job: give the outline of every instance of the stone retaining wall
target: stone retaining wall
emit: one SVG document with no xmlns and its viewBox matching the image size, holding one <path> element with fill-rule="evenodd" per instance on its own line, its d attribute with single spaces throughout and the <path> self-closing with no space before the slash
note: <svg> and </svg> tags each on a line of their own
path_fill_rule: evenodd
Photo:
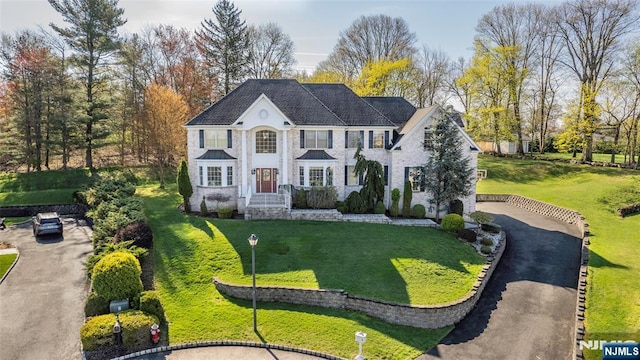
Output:
<svg viewBox="0 0 640 360">
<path fill-rule="evenodd" d="M 506 238 L 502 232 L 502 237 L 497 245 L 494 253 L 489 256 L 472 289 L 465 297 L 457 301 L 447 304 L 428 306 L 415 306 L 390 302 L 353 295 L 341 290 L 296 288 L 271 286 L 261 286 L 256 288 L 256 301 L 280 302 L 358 311 L 383 320 L 389 323 L 431 329 L 440 328 L 455 324 L 464 318 L 474 307 L 497 265 L 504 251 L 506 243 Z M 252 300 L 252 287 L 227 283 L 215 277 L 213 280 L 217 290 L 221 293 L 236 298 L 247 300 Z"/>
<path fill-rule="evenodd" d="M 578 285 L 578 294 L 576 302 L 576 316 L 574 336 L 574 340 L 573 359 L 584 359 L 583 353 L 579 346 L 585 335 L 584 318 L 588 271 L 589 243 L 589 225 L 581 214 L 575 211 L 516 195 L 498 194 L 477 194 L 477 202 L 505 202 L 513 206 L 520 207 L 539 214 L 559 219 L 570 224 L 575 224 L 582 234 L 581 257 Z"/>
<path fill-rule="evenodd" d="M 34 216 L 39 213 L 46 212 L 56 212 L 60 215 L 79 215 L 84 216 L 87 210 L 85 206 L 80 204 L 57 204 L 53 205 L 34 205 L 4 206 L 0 207 L 0 217 L 15 217 Z"/>
</svg>

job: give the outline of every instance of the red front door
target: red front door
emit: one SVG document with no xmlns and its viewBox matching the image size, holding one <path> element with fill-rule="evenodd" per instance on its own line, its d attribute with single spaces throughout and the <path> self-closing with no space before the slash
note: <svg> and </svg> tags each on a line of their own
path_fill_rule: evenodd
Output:
<svg viewBox="0 0 640 360">
<path fill-rule="evenodd" d="M 276 168 L 256 168 L 256 193 L 275 193 L 277 189 Z"/>
</svg>

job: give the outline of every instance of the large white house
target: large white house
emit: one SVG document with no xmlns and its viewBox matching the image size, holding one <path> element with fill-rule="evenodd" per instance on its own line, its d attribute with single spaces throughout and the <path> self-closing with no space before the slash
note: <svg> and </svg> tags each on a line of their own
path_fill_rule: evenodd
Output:
<svg viewBox="0 0 640 360">
<path fill-rule="evenodd" d="M 361 188 L 362 182 L 353 172 L 355 161 L 354 157 L 358 144 L 362 144 L 362 153 L 367 159 L 379 161 L 383 165 L 387 185 L 385 189 L 385 205 L 389 207 L 391 190 L 396 187 L 402 192 L 406 179 L 414 183 L 412 205 L 423 204 L 430 215 L 429 193 L 421 189 L 417 181 L 418 169 L 426 163 L 430 153 L 429 144 L 424 142 L 433 122 L 443 110 L 436 106 L 418 110 L 401 97 L 359 97 L 343 84 L 302 84 L 294 80 L 249 80 L 192 119 L 185 125 L 187 132 L 189 173 L 194 191 L 191 200 L 192 210 L 198 211 L 202 197 L 208 197 L 207 204 L 209 209 L 233 207 L 243 214 L 255 194 L 276 193 L 286 185 L 308 188 L 315 186 L 335 186 L 340 201 Z M 457 121 L 465 154 L 471 158 L 471 166 L 476 167 L 479 148 L 463 130 L 461 121 Z M 475 184 L 473 194 L 463 199 L 465 213 L 475 211 Z M 211 194 L 222 194 L 230 200 L 223 202 L 213 200 Z"/>
</svg>

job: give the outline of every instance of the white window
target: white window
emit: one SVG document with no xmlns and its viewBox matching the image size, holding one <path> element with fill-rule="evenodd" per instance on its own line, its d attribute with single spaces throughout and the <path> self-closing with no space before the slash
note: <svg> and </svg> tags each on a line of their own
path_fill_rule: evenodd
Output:
<svg viewBox="0 0 640 360">
<path fill-rule="evenodd" d="M 204 130 L 204 138 L 205 148 L 214 149 L 227 148 L 227 130 Z"/>
<path fill-rule="evenodd" d="M 309 162 L 300 166 L 299 167 L 299 184 L 306 187 L 321 186 L 333 186 L 334 181 L 333 178 L 333 167 L 328 163 L 323 163 L 319 164 L 316 162 Z"/>
<path fill-rule="evenodd" d="M 363 131 L 347 131 L 347 147 L 350 148 L 357 148 L 359 144 L 360 146 L 364 147 Z"/>
<path fill-rule="evenodd" d="M 381 149 L 379 148 L 385 148 L 384 140 L 385 136 L 383 135 L 385 135 L 384 131 L 374 131 L 372 132 L 373 138 L 372 142 L 373 148 Z"/>
<path fill-rule="evenodd" d="M 257 132 L 256 133 L 256 142 L 255 140 L 256 148 L 256 153 L 263 154 L 268 154 L 266 153 L 274 154 L 277 152 L 276 139 L 276 134 L 274 131 L 266 130 L 262 130 Z"/>
<path fill-rule="evenodd" d="M 299 169 L 299 185 L 304 186 L 305 186 L 305 168 L 302 166 L 300 166 Z"/>
<path fill-rule="evenodd" d="M 424 135 L 424 149 L 427 150 L 433 150 L 434 146 L 433 140 L 434 134 L 434 133 L 433 129 L 429 128 L 425 128 Z"/>
<path fill-rule="evenodd" d="M 227 184 L 225 185 L 229 186 L 233 185 L 233 167 L 231 166 L 227 166 L 227 174 L 226 179 L 227 177 Z"/>
<path fill-rule="evenodd" d="M 229 166 L 224 164 L 214 164 L 210 162 L 207 164 L 202 164 L 198 166 L 198 172 L 199 184 L 200 186 L 211 187 L 232 186 L 234 182 L 233 177 L 234 173 L 233 166 Z"/>
<path fill-rule="evenodd" d="M 310 167 L 309 170 L 309 186 L 323 186 L 324 169 L 321 167 Z"/>
<path fill-rule="evenodd" d="M 305 130 L 304 135 L 305 139 L 304 148 L 329 148 L 329 130 Z"/>
<path fill-rule="evenodd" d="M 347 166 L 346 177 L 347 175 L 346 181 L 346 185 L 354 186 L 361 185 L 360 181 L 360 177 L 354 172 L 355 166 Z"/>
<path fill-rule="evenodd" d="M 406 169 L 408 169 L 407 178 L 411 183 L 413 191 L 420 192 L 424 191 L 424 188 L 422 184 L 422 176 L 423 168 L 421 167 L 410 167 Z"/>
<path fill-rule="evenodd" d="M 327 167 L 325 170 L 325 185 L 328 186 L 333 186 L 333 168 L 331 167 Z"/>
<path fill-rule="evenodd" d="M 207 186 L 222 186 L 222 168 L 220 167 L 208 167 L 207 170 Z"/>
</svg>

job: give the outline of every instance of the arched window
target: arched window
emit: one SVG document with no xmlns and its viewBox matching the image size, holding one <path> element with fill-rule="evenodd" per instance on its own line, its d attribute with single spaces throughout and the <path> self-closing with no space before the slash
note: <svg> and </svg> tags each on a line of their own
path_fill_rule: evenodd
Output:
<svg viewBox="0 0 640 360">
<path fill-rule="evenodd" d="M 276 132 L 268 130 L 260 130 L 255 133 L 256 139 L 255 138 L 256 149 L 256 153 L 263 154 L 272 154 L 277 152 L 276 139 Z"/>
</svg>

